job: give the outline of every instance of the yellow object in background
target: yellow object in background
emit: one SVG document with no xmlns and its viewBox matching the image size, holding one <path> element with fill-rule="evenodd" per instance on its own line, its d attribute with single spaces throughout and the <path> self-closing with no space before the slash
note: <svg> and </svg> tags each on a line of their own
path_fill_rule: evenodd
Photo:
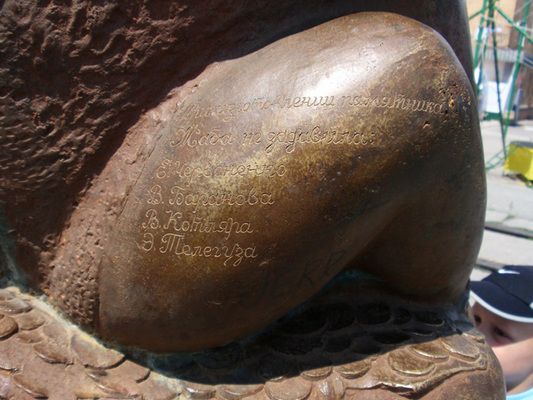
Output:
<svg viewBox="0 0 533 400">
<path fill-rule="evenodd" d="M 523 175 L 527 180 L 533 181 L 533 143 L 525 142 L 510 142 L 509 148 L 504 167 L 505 171 L 510 173 Z"/>
</svg>

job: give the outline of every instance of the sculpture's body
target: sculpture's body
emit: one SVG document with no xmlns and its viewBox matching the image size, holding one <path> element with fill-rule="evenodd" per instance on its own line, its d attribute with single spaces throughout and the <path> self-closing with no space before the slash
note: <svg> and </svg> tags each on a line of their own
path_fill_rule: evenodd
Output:
<svg viewBox="0 0 533 400">
<path fill-rule="evenodd" d="M 418 22 L 392 13 L 357 13 L 305 30 L 326 17 L 365 9 L 358 3 L 328 8 L 332 14 L 322 14 L 325 4 L 273 23 L 288 6 L 284 2 L 271 7 L 272 14 L 249 17 L 241 32 L 231 27 L 223 34 L 211 36 L 208 24 L 195 23 L 195 9 L 164 5 L 139 8 L 140 20 L 159 19 L 145 34 L 154 40 L 136 34 L 135 23 L 117 6 L 72 8 L 65 32 L 89 30 L 70 47 L 62 45 L 59 33 L 48 33 L 32 63 L 51 63 L 54 58 L 46 52 L 56 49 L 76 67 L 71 80 L 59 83 L 52 78 L 43 93 L 24 100 L 24 84 L 20 84 L 26 53 L 11 57 L 13 79 L 3 99 L 7 112 L 3 125 L 28 133 L 28 140 L 16 140 L 8 133 L 2 156 L 5 160 L 1 186 L 7 239 L 2 240 L 7 267 L 31 287 L 41 289 L 70 319 L 111 342 L 156 351 L 193 351 L 223 345 L 263 329 L 314 294 L 342 270 L 362 270 L 384 281 L 380 290 L 457 312 L 479 245 L 484 207 L 484 186 L 478 122 L 470 82 L 461 65 L 469 67 L 467 39 L 442 14 L 440 1 L 406 5 L 375 4 L 375 8 L 401 11 L 433 25 L 448 37 L 460 60 L 439 33 Z M 420 396 L 451 375 L 467 371 L 485 371 L 492 362 L 479 350 L 465 350 L 454 340 L 443 348 L 459 356 L 458 363 L 445 367 L 408 395 Z M 69 10 L 51 5 L 26 23 L 36 27 L 61 23 Z M 404 356 L 388 355 L 389 365 L 406 376 L 425 376 L 431 372 L 409 372 Z M 355 385 L 357 389 L 379 390 L 380 362 L 372 373 Z M 249 4 L 228 13 L 227 20 L 257 9 Z M 388 389 L 409 383 L 382 375 Z M 349 365 L 345 345 L 341 357 L 327 362 Z M 4 20 L 7 27 L 15 12 L 7 3 Z M 195 34 L 195 42 L 184 45 L 173 40 Z M 492 377 L 492 373 L 474 372 L 479 384 Z M 449 10 L 465 20 L 459 3 Z M 443 357 L 442 350 L 434 350 L 433 361 Z M 451 329 L 457 321 L 451 316 L 445 326 Z M 453 331 L 444 329 L 438 335 L 450 336 Z M 27 152 L 28 162 L 18 159 Z"/>
<path fill-rule="evenodd" d="M 99 304 L 98 327 L 108 339 L 158 350 L 193 350 L 220 345 L 259 330 L 314 294 L 342 269 L 354 267 L 373 273 L 412 296 L 453 301 L 464 291 L 476 250 L 466 239 L 477 241 L 483 216 L 483 192 L 471 190 L 482 185 L 479 136 L 471 134 L 477 123 L 468 79 L 448 46 L 431 30 L 413 21 L 387 14 L 358 14 L 333 21 L 278 41 L 250 55 L 211 66 L 163 107 L 160 125 L 151 129 L 153 140 L 146 148 L 141 170 L 133 176 L 113 231 L 102 245 L 104 256 L 99 267 L 100 284 L 95 294 Z M 105 181 L 92 189 L 99 193 L 108 185 Z M 75 234 L 64 233 L 67 243 L 75 241 Z M 54 278 L 51 289 L 65 282 Z"/>
</svg>

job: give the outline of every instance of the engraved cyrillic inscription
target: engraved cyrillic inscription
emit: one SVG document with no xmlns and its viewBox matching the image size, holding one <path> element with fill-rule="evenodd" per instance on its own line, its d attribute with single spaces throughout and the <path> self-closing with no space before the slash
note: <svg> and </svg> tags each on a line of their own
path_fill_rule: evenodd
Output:
<svg viewBox="0 0 533 400">
<path fill-rule="evenodd" d="M 353 96 L 342 96 L 340 99 L 340 104 L 344 105 L 345 104 L 355 107 L 370 107 L 394 109 L 413 112 L 423 112 L 433 114 L 443 114 L 445 110 L 446 105 L 420 99 L 411 99 L 407 98 L 403 95 L 377 97 L 367 96 L 355 95 Z"/>
<path fill-rule="evenodd" d="M 144 252 L 148 252 L 152 250 L 154 247 L 154 234 L 150 233 L 144 233 L 142 237 L 142 240 L 141 244 L 137 243 L 138 248 L 144 251 Z"/>
<path fill-rule="evenodd" d="M 276 177 L 283 177 L 287 172 L 287 167 L 283 164 L 248 162 L 250 163 L 211 164 L 208 160 L 207 165 L 193 165 L 179 161 L 174 161 L 166 158 L 158 167 L 155 175 L 157 179 L 163 179 L 172 177 L 176 178 L 180 178 L 180 182 L 184 182 L 188 186 L 199 179 L 208 178 L 257 176 Z"/>
<path fill-rule="evenodd" d="M 160 204 L 163 202 L 162 197 L 162 188 L 161 186 L 156 184 L 151 187 L 148 192 L 148 198 L 147 203 L 153 205 Z"/>
<path fill-rule="evenodd" d="M 283 202 L 283 192 L 287 186 L 286 180 L 292 176 L 300 176 L 301 171 L 290 171 L 293 154 L 310 149 L 350 147 L 354 150 L 375 146 L 380 136 L 379 123 L 368 126 L 356 122 L 350 126 L 336 123 L 342 119 L 342 113 L 350 113 L 370 108 L 405 114 L 421 113 L 438 115 L 447 112 L 450 103 L 410 97 L 401 94 L 377 95 L 365 92 L 333 96 L 297 96 L 257 97 L 252 100 L 215 105 L 181 103 L 176 106 L 173 130 L 167 140 L 165 157 L 152 171 L 153 182 L 146 192 L 140 230 L 139 250 L 146 253 L 157 253 L 176 259 L 200 257 L 206 259 L 220 259 L 223 266 L 237 266 L 247 259 L 253 259 L 259 256 L 253 239 L 265 225 L 260 222 L 262 212 L 247 212 L 250 207 L 264 209 L 266 214 Z M 297 118 L 284 120 L 293 122 L 286 126 L 281 125 L 272 113 L 294 114 L 298 110 L 306 111 L 300 125 Z M 315 118 L 311 115 L 324 113 L 325 118 Z M 246 126 L 239 123 L 240 117 L 249 122 Z M 301 283 L 305 283 L 308 274 L 304 274 Z"/>
<path fill-rule="evenodd" d="M 178 256 L 213 258 L 221 258 L 223 266 L 239 266 L 244 259 L 254 258 L 258 257 L 256 246 L 242 247 L 238 242 L 231 245 L 195 245 L 187 241 L 186 235 L 174 233 L 167 233 L 160 235 L 149 233 L 144 233 L 142 243 L 137 244 L 138 248 L 147 253 L 155 251 L 161 254 L 166 254 Z"/>
<path fill-rule="evenodd" d="M 338 128 L 325 128 L 319 125 L 307 128 L 283 129 L 267 131 L 245 132 L 241 134 L 237 134 L 229 132 L 224 134 L 224 142 L 218 143 L 222 145 L 237 143 L 243 146 L 254 144 L 255 145 L 262 145 L 266 153 L 270 153 L 279 144 L 286 153 L 292 153 L 298 145 L 305 144 L 334 145 L 351 145 L 356 146 L 373 144 L 376 133 L 371 131 L 355 130 L 350 130 Z M 211 144 L 211 141 L 203 141 L 197 138 L 189 137 L 187 141 L 179 140 L 171 140 L 171 146 L 184 146 L 193 147 Z M 242 174 L 248 170 L 247 166 L 241 165 L 236 165 L 237 170 L 233 174 L 241 173 Z M 185 167 L 189 175 L 194 171 L 203 169 L 200 167 Z M 178 128 L 178 132 L 191 131 L 191 128 Z M 195 131 L 194 134 L 201 138 L 206 137 L 199 131 Z M 218 170 L 225 169 L 227 173 L 228 166 L 218 166 Z M 161 171 L 158 176 L 165 174 Z M 186 171 L 184 171 L 180 174 L 184 175 Z M 211 174 L 215 174 L 215 169 Z"/>
<path fill-rule="evenodd" d="M 302 107 L 311 107 L 315 108 L 326 107 L 335 107 L 335 96 L 295 96 L 293 97 L 280 95 L 273 99 L 261 97 L 249 101 L 238 103 L 231 103 L 208 106 L 204 106 L 197 103 L 186 105 L 185 103 L 181 103 L 176 106 L 176 112 L 180 113 L 180 119 L 191 120 L 209 117 L 214 117 L 226 122 L 232 121 L 241 114 L 253 111 L 258 111 L 272 109 L 286 109 Z"/>
<path fill-rule="evenodd" d="M 215 220 L 205 217 L 194 216 L 190 219 L 180 211 L 166 210 L 160 215 L 156 209 L 150 209 L 146 211 L 144 222 L 140 223 L 143 230 L 158 230 L 163 229 L 183 233 L 219 233 L 223 234 L 224 239 L 227 240 L 233 235 L 238 234 L 250 234 L 254 232 L 250 222 L 239 222 L 230 217 L 223 220 Z"/>
<path fill-rule="evenodd" d="M 202 132 L 196 125 L 192 125 L 185 128 L 179 127 L 176 131 L 175 138 L 169 142 L 171 146 L 186 146 L 190 147 L 207 146 L 216 146 L 214 145 L 224 146 L 229 145 L 234 143 L 233 138 L 229 132 L 225 132 L 217 129 L 207 132 Z"/>
<path fill-rule="evenodd" d="M 196 213 L 200 207 L 218 206 L 219 207 L 225 205 L 241 207 L 242 206 L 265 206 L 274 204 L 273 194 L 268 192 L 259 192 L 254 188 L 236 191 L 222 190 L 215 190 L 207 192 L 192 192 L 180 186 L 173 186 L 170 190 L 171 195 L 168 200 L 168 205 L 173 205 L 180 206 L 184 205 L 193 207 L 193 213 Z"/>
<path fill-rule="evenodd" d="M 237 242 L 232 246 L 197 246 L 186 242 L 186 236 L 172 233 L 167 233 L 161 237 L 161 245 L 158 251 L 163 254 L 168 252 L 173 253 L 178 256 L 183 255 L 193 257 L 216 258 L 224 258 L 223 265 L 226 266 L 230 265 L 237 266 L 246 258 L 257 258 L 256 246 L 243 248 Z"/>
<path fill-rule="evenodd" d="M 176 105 L 176 113 L 178 113 L 178 120 L 187 121 L 213 117 L 228 123 L 243 114 L 255 111 L 262 111 L 271 109 L 278 110 L 301 108 L 327 109 L 348 104 L 355 107 L 367 107 L 390 108 L 406 111 L 439 114 L 444 112 L 446 104 L 433 102 L 426 99 L 408 99 L 405 95 L 396 93 L 388 96 L 375 97 L 368 94 L 358 94 L 339 96 L 291 96 L 281 95 L 274 98 L 257 97 L 249 101 L 205 106 L 198 103 L 188 104 L 184 102 Z"/>
<path fill-rule="evenodd" d="M 281 130 L 268 132 L 266 136 L 266 141 L 265 152 L 270 153 L 277 145 L 281 146 L 286 153 L 292 153 L 298 145 L 305 144 L 338 145 L 369 145 L 374 143 L 376 132 L 364 132 L 356 130 L 352 130 L 326 129 L 320 126 L 316 126 L 310 129 Z"/>
</svg>

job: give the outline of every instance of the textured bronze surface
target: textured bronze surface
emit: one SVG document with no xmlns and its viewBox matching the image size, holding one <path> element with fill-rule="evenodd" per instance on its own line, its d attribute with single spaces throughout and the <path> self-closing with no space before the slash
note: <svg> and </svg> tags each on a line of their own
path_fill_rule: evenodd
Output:
<svg viewBox="0 0 533 400">
<path fill-rule="evenodd" d="M 41 292 L 71 320 L 113 343 L 158 351 L 200 350 L 194 353 L 155 354 L 136 348 L 123 351 L 100 343 L 61 318 L 46 303 L 13 287 L 0 290 L 0 399 L 251 399 L 274 400 L 350 398 L 364 399 L 504 399 L 501 372 L 488 346 L 466 321 L 460 302 L 479 244 L 483 213 L 484 187 L 478 125 L 469 79 L 471 69 L 466 12 L 462 0 L 375 0 L 186 1 L 74 2 L 7 0 L 0 3 L 0 285 L 13 284 Z M 378 287 L 364 279 L 347 280 L 357 268 L 382 279 Z M 293 310 L 339 273 L 343 274 L 311 301 Z M 353 14 L 362 11 L 396 12 Z"/>
<path fill-rule="evenodd" d="M 259 400 L 329 399 L 333 398 L 395 400 L 413 399 L 432 400 L 504 399 L 503 383 L 496 359 L 480 334 L 472 328 L 458 309 L 448 309 L 408 302 L 386 294 L 380 289 L 346 282 L 334 285 L 310 304 L 277 322 L 270 330 L 256 337 L 210 351 L 174 355 L 136 354 L 135 358 L 105 347 L 59 318 L 43 303 L 12 288 L 0 290 L 0 324 L 7 319 L 14 327 L 9 334 L 0 334 L 0 399 L 19 400 L 30 399 L 70 400 L 79 399 L 134 399 L 157 400 L 192 399 Z"/>
<path fill-rule="evenodd" d="M 359 268 L 379 276 L 408 296 L 451 302 L 463 291 L 477 252 L 483 217 L 483 176 L 476 109 L 467 76 L 449 46 L 431 28 L 395 14 L 362 13 L 340 18 L 278 41 L 250 55 L 211 66 L 190 83 L 187 91 L 169 101 L 170 113 L 151 133 L 154 138 L 134 183 L 124 198 L 120 213 L 106 243 L 102 243 L 105 255 L 99 268 L 99 332 L 111 341 L 157 350 L 193 350 L 221 345 L 259 330 L 311 296 L 344 268 Z"/>
<path fill-rule="evenodd" d="M 44 3 L 5 1 L 0 16 L 5 95 L 0 96 L 2 107 L 1 164 L 2 248 L 7 254 L 9 275 L 43 291 L 76 322 L 109 338 L 156 349 L 189 349 L 220 344 L 258 329 L 317 291 L 330 277 L 350 263 L 376 272 L 414 296 L 450 299 L 462 291 L 478 246 L 484 194 L 478 136 L 467 80 L 449 46 L 432 30 L 399 16 L 361 15 L 339 19 L 292 36 L 286 36 L 336 16 L 366 9 L 393 10 L 428 23 L 446 36 L 465 65 L 469 67 L 466 28 L 463 3 L 446 1 L 402 2 L 307 2 L 305 7 L 290 1 L 262 7 L 261 2 L 225 9 L 214 2 L 209 10 L 189 4 L 133 4 L 126 9 L 112 2 L 105 6 L 84 2 L 69 6 Z M 240 139 L 230 145 L 170 146 L 184 128 L 197 137 L 196 124 L 209 135 L 211 129 L 223 129 Z M 201 247 L 170 257 L 164 246 L 177 240 L 172 217 L 194 224 L 198 219 L 219 232 L 189 234 L 179 243 Z M 220 194 L 222 206 L 195 208 L 171 205 L 177 186 L 192 194 Z M 166 203 L 150 206 L 147 190 L 160 187 Z M 289 146 L 291 131 L 305 132 L 305 142 Z M 224 107 L 226 115 L 203 115 L 209 106 Z M 148 253 L 154 222 L 163 226 Z M 187 174 L 192 162 L 203 166 L 193 176 L 174 176 Z M 214 162 L 219 167 L 213 179 L 205 176 Z M 324 135 L 317 143 L 308 138 Z M 269 134 L 277 135 L 269 147 Z"/>
<path fill-rule="evenodd" d="M 140 172 L 159 126 L 171 117 L 175 103 L 190 91 L 188 82 L 212 63 L 242 57 L 278 39 L 343 15 L 361 11 L 390 11 L 411 17 L 433 27 L 450 43 L 467 71 L 471 69 L 466 10 L 463 0 L 288 0 L 272 1 L 211 0 L 207 3 L 187 0 L 169 2 L 164 0 L 118 2 L 110 1 L 103 3 L 90 0 L 62 3 L 53 1 L 7 0 L 1 3 L 0 12 L 0 227 L 2 251 L 7 252 L 9 275 L 45 293 L 78 324 L 93 329 L 97 323 L 99 312 L 98 278 L 104 247 L 122 209 L 123 201 Z M 167 96 L 176 98 L 165 108 L 163 103 Z"/>
</svg>

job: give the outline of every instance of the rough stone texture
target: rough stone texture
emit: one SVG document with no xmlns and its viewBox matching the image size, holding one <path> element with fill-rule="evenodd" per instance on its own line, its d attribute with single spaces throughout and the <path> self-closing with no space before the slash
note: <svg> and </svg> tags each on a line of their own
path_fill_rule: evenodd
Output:
<svg viewBox="0 0 533 400">
<path fill-rule="evenodd" d="M 212 62 L 245 54 L 275 39 L 341 15 L 363 10 L 397 11 L 423 21 L 443 34 L 453 46 L 468 71 L 470 66 L 465 7 L 461 1 L 375 1 L 370 5 L 365 1 L 282 1 L 273 3 L 265 1 L 211 1 L 208 5 L 194 1 L 171 2 L 161 1 L 119 3 L 92 1 L 50 1 L 8 0 L 0 2 L 0 203 L 12 236 L 16 243 L 14 258 L 25 273 L 29 284 L 47 291 L 51 283 L 47 278 L 54 267 L 54 254 L 61 245 L 59 239 L 62 230 L 71 225 L 73 212 L 91 213 L 78 207 L 88 187 L 124 142 L 129 128 L 148 110 L 161 102 L 170 90 L 180 86 Z M 94 236 L 81 235 L 75 261 L 84 272 L 73 272 L 74 279 L 83 292 L 72 294 L 72 303 L 67 308 L 79 323 L 93 325 L 98 302 L 95 295 L 97 266 L 100 262 L 99 222 L 78 216 L 78 221 L 93 221 Z M 116 195 L 111 187 L 101 198 L 109 197 L 109 217 L 116 212 Z"/>
<path fill-rule="evenodd" d="M 14 300 L 28 311 L 16 314 L 0 313 L 0 400 L 42 399 L 59 400 L 90 399 L 143 399 L 147 400 L 206 399 L 240 400 L 245 398 L 260 400 L 329 399 L 333 398 L 379 400 L 419 399 L 423 400 L 468 399 L 501 400 L 505 398 L 501 373 L 495 357 L 481 335 L 453 308 L 445 309 L 404 301 L 385 294 L 380 288 L 378 301 L 373 285 L 358 284 L 348 281 L 339 281 L 326 292 L 258 336 L 210 351 L 164 355 L 136 352 L 134 358 L 103 346 L 61 319 L 40 301 L 11 288 L 0 289 L 0 307 L 9 308 Z M 27 326 L 27 320 L 37 320 L 33 326 Z"/>
</svg>

